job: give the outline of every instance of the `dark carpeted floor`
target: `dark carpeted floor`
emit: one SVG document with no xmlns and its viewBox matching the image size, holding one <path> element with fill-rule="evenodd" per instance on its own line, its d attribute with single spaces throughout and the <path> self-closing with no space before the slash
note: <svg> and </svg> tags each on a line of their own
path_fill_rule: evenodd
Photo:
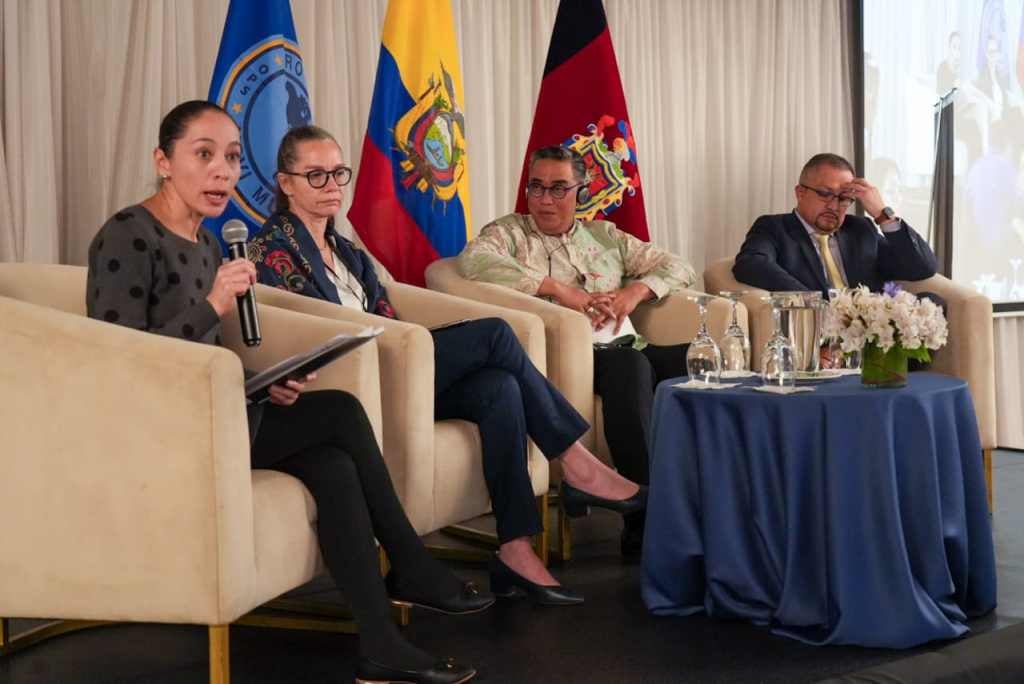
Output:
<svg viewBox="0 0 1024 684">
<path fill-rule="evenodd" d="M 618 523 L 614 516 L 599 513 L 574 525 L 577 558 L 555 571 L 564 583 L 584 592 L 587 603 L 573 608 L 542 608 L 521 601 L 503 602 L 479 615 L 451 618 L 418 611 L 407 633 L 412 640 L 433 653 L 454 655 L 480 669 L 478 681 L 493 683 L 546 682 L 810 682 L 945 647 L 939 642 L 908 651 L 807 646 L 744 623 L 712 620 L 700 615 L 687 618 L 655 618 L 646 613 L 639 596 L 639 565 L 623 563 L 618 556 Z M 0 661 L 0 684 L 45 684 L 62 682 L 204 682 L 207 678 L 206 630 L 196 627 L 149 625 L 116 625 L 60 637 Z M 232 678 L 237 683 L 352 682 L 357 636 L 239 627 L 231 630 Z M 1015 494 L 1024 486 L 1024 452 L 999 452 L 996 456 L 996 510 L 994 516 L 999 574 L 999 606 L 994 614 L 972 622 L 972 636 L 1024 620 L 1024 500 Z M 321 581 L 302 590 L 304 598 L 338 600 L 327 581 Z M 486 575 L 479 567 L 461 566 L 460 573 L 486 583 Z"/>
</svg>

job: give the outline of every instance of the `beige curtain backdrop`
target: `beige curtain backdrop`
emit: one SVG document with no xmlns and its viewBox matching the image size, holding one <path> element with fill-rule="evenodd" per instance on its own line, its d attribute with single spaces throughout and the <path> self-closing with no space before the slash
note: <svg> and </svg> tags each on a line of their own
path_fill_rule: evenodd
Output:
<svg viewBox="0 0 1024 684">
<path fill-rule="evenodd" d="M 997 442 L 999 446 L 1024 450 L 1024 422 L 1021 417 L 1024 413 L 1024 377 L 1024 316 L 1016 315 L 1003 315 L 995 317 L 993 339 L 995 351 L 997 418 Z"/>
<path fill-rule="evenodd" d="M 606 0 L 606 9 L 636 137 L 652 240 L 688 258 L 700 273 L 706 261 L 734 254 L 752 220 L 761 213 L 789 210 L 799 165 L 812 153 L 826 149 L 851 156 L 853 141 L 845 1 L 828 0 Z M 149 194 L 155 186 L 151 155 L 161 114 L 181 100 L 206 96 L 227 8 L 227 0 L 0 0 L 0 50 L 3 78 L 0 111 L 0 260 L 84 263 L 91 237 L 112 212 Z M 454 0 L 453 7 L 462 57 L 471 174 L 473 230 L 511 210 L 558 0 Z M 293 16 L 305 63 L 315 121 L 337 135 L 347 158 L 357 165 L 371 97 L 387 0 L 292 0 Z"/>
</svg>

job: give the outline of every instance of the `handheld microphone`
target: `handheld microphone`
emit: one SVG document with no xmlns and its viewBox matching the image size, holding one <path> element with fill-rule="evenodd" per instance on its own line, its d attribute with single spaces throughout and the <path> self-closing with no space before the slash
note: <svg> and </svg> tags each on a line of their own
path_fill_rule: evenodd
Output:
<svg viewBox="0 0 1024 684">
<path fill-rule="evenodd" d="M 261 342 L 261 336 L 254 292 L 251 285 L 244 294 L 237 297 L 237 302 L 243 340 L 246 346 L 258 346 Z M 230 219 L 222 226 L 221 237 L 227 245 L 232 259 L 246 258 L 245 244 L 248 237 L 248 230 L 244 223 L 237 219 Z"/>
</svg>

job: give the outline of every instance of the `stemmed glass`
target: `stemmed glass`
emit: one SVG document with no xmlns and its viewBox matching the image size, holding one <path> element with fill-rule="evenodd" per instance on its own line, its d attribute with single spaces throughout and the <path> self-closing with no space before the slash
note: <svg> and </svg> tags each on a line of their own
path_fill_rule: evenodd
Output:
<svg viewBox="0 0 1024 684">
<path fill-rule="evenodd" d="M 697 335 L 690 344 L 686 357 L 687 369 L 690 381 L 702 382 L 706 384 L 717 384 L 720 380 L 722 364 L 722 355 L 718 346 L 710 335 L 707 328 L 707 305 L 715 296 L 705 294 L 689 296 L 689 300 L 697 302 L 700 318 L 700 325 Z"/>
<path fill-rule="evenodd" d="M 795 349 L 788 337 L 783 334 L 781 320 L 782 313 L 781 308 L 789 301 L 787 296 L 772 295 L 768 297 L 772 308 L 772 314 L 774 330 L 772 336 L 766 344 L 762 353 L 761 362 L 761 374 L 762 384 L 788 388 L 795 387 Z"/>
<path fill-rule="evenodd" d="M 722 372 L 741 375 L 750 369 L 751 347 L 746 333 L 738 323 L 737 316 L 737 305 L 740 298 L 748 292 L 745 291 L 721 291 L 720 295 L 731 300 L 732 304 L 731 315 L 731 321 L 719 343 L 722 356 Z"/>
<path fill-rule="evenodd" d="M 860 366 L 860 350 L 845 353 L 843 352 L 840 339 L 833 337 L 827 337 L 822 340 L 822 348 L 826 350 L 823 354 L 822 369 L 839 369 L 858 370 Z M 828 292 L 828 303 L 823 303 L 823 315 L 827 317 L 833 315 L 832 309 L 830 305 L 845 290 L 830 288 Z M 827 359 L 827 363 L 823 362 Z"/>
</svg>

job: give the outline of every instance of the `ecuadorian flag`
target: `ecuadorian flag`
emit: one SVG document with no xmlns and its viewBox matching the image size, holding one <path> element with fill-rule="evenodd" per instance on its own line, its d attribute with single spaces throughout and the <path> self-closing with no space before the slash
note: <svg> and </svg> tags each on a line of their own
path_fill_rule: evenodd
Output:
<svg viewBox="0 0 1024 684">
<path fill-rule="evenodd" d="M 397 280 L 423 286 L 425 267 L 436 258 L 457 255 L 466 243 L 470 221 L 470 199 L 462 84 L 450 0 L 390 0 L 386 16 L 374 90 L 353 200 L 347 216 L 366 246 Z"/>
</svg>

